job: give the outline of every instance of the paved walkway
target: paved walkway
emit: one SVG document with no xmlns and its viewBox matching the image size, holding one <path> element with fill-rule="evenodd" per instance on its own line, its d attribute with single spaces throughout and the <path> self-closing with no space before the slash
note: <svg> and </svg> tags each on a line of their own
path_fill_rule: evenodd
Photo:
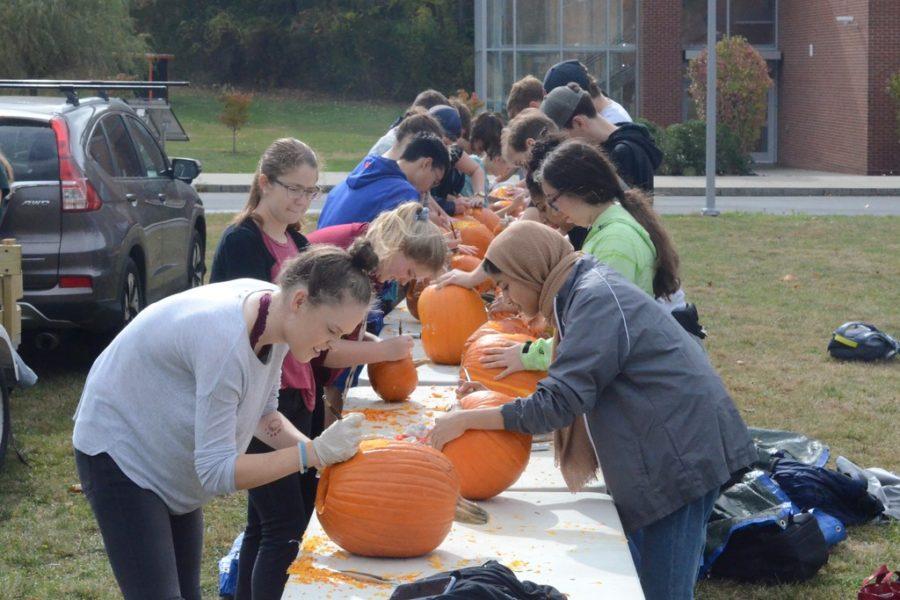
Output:
<svg viewBox="0 0 900 600">
<path fill-rule="evenodd" d="M 900 176 L 865 176 L 781 168 L 765 168 L 759 167 L 755 176 L 721 176 L 716 179 L 717 196 L 867 196 L 900 196 Z M 193 184 L 199 192 L 215 192 L 248 193 L 252 180 L 252 174 L 204 173 Z M 705 177 L 669 176 L 656 176 L 655 181 L 657 196 L 705 196 Z M 347 172 L 323 172 L 319 181 L 328 190 L 346 178 Z"/>
</svg>

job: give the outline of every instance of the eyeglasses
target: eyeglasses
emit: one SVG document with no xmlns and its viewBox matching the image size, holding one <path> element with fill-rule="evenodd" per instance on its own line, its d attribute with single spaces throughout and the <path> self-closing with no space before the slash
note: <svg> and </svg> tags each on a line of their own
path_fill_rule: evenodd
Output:
<svg viewBox="0 0 900 600">
<path fill-rule="evenodd" d="M 555 204 L 560 197 L 562 195 L 566 192 L 561 191 L 554 195 L 549 197 L 545 197 L 545 201 L 546 205 L 554 210 L 559 211 Z"/>
<path fill-rule="evenodd" d="M 289 195 L 300 198 L 306 198 L 315 199 L 321 194 L 321 190 L 318 186 L 310 187 L 305 187 L 285 184 L 278 179 L 274 177 L 270 179 L 285 189 Z"/>
</svg>

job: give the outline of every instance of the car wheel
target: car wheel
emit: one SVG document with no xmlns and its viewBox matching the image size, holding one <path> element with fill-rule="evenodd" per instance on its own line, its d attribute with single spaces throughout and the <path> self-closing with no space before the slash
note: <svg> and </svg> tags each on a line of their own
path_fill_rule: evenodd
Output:
<svg viewBox="0 0 900 600">
<path fill-rule="evenodd" d="M 2 468 L 8 447 L 11 434 L 11 427 L 9 409 L 9 392 L 2 377 L 0 377 L 0 404 L 3 404 L 0 407 L 0 468 Z"/>
<path fill-rule="evenodd" d="M 192 232 L 190 247 L 188 269 L 188 289 L 198 287 L 203 285 L 206 271 L 205 258 L 205 249 L 202 237 L 196 229 Z"/>
<path fill-rule="evenodd" d="M 133 259 L 129 258 L 126 263 L 122 287 L 120 292 L 121 322 L 122 328 L 129 324 L 145 306 L 145 296 L 142 281 L 136 264 Z"/>
</svg>

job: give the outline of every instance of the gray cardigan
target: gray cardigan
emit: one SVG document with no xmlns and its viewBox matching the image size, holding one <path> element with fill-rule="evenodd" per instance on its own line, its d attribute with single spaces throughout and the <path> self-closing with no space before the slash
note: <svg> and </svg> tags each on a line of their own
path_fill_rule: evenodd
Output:
<svg viewBox="0 0 900 600">
<path fill-rule="evenodd" d="M 544 433 L 565 427 L 578 417 L 584 418 L 608 487 L 626 531 L 632 532 L 661 519 L 726 482 L 732 473 L 750 464 L 757 457 L 746 426 L 703 350 L 663 307 L 615 271 L 591 257 L 581 258 L 554 301 L 561 339 L 554 362 L 532 397 L 518 399 L 502 408 L 505 429 L 533 433 Z"/>
</svg>

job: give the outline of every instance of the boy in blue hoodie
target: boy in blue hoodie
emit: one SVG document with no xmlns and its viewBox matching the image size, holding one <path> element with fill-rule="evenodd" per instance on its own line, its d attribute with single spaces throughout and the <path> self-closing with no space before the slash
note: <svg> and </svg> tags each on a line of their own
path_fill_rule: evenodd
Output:
<svg viewBox="0 0 900 600">
<path fill-rule="evenodd" d="M 404 150 L 399 160 L 395 161 L 379 156 L 369 155 L 353 170 L 349 176 L 329 193 L 319 218 L 318 228 L 351 223 L 371 222 L 382 212 L 389 211 L 408 201 L 419 201 L 421 194 L 429 190 L 440 182 L 449 166 L 449 154 L 441 139 L 429 132 L 416 135 Z"/>
</svg>

